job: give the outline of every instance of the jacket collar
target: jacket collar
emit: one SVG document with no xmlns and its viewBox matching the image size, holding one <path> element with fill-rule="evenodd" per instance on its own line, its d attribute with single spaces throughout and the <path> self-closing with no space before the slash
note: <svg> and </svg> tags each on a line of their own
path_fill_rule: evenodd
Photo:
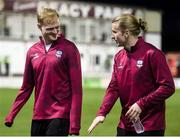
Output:
<svg viewBox="0 0 180 137">
<path fill-rule="evenodd" d="M 61 43 L 61 42 L 65 40 L 63 39 L 65 39 L 63 34 L 59 34 L 59 35 L 56 41 L 53 41 L 52 46 L 53 47 L 59 43 Z M 45 46 L 45 42 L 42 36 L 39 36 L 40 42 L 42 46 Z"/>
<path fill-rule="evenodd" d="M 138 40 L 134 46 L 131 46 L 130 51 L 124 48 L 128 53 L 135 53 L 133 52 L 137 51 L 144 41 L 142 37 L 138 37 Z"/>
</svg>

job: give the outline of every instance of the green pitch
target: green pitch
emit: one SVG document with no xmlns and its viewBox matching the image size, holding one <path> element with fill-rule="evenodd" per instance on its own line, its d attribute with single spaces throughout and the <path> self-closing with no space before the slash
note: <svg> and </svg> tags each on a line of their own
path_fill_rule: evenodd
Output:
<svg viewBox="0 0 180 137">
<path fill-rule="evenodd" d="M 31 120 L 32 116 L 33 100 L 33 95 L 30 99 L 25 105 L 15 119 L 13 127 L 9 128 L 4 126 L 4 120 L 5 116 L 8 112 L 12 103 L 15 98 L 17 93 L 17 89 L 0 89 L 0 136 L 7 136 L 5 135 L 12 136 L 14 135 L 19 136 L 25 136 L 30 135 Z M 90 89 L 84 88 L 83 99 L 82 120 L 81 136 L 87 136 L 87 130 L 95 116 L 104 96 L 104 89 Z M 166 110 L 167 127 L 165 135 L 170 136 L 179 136 L 180 132 L 179 128 L 180 126 L 179 122 L 180 118 L 180 110 L 179 112 L 180 102 L 179 100 L 180 96 L 180 90 L 176 90 L 176 92 L 172 97 L 168 99 L 166 105 L 167 105 Z M 97 136 L 115 136 L 116 134 L 116 127 L 118 124 L 120 109 L 120 105 L 118 100 L 103 124 L 98 125 L 98 127 L 93 131 L 92 135 Z"/>
</svg>

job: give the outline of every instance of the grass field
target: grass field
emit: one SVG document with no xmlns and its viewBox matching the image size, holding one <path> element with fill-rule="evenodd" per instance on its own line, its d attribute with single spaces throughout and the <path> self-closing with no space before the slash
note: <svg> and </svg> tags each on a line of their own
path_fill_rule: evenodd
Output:
<svg viewBox="0 0 180 137">
<path fill-rule="evenodd" d="M 21 136 L 26 136 L 30 135 L 30 129 L 32 114 L 33 101 L 33 97 L 30 98 L 30 99 L 23 108 L 17 116 L 14 122 L 14 123 L 13 127 L 9 128 L 5 127 L 4 124 L 4 120 L 5 116 L 8 112 L 13 101 L 17 93 L 17 89 L 0 89 L 0 136 L 14 136 L 12 135 Z M 94 118 L 99 107 L 102 101 L 104 94 L 104 89 L 87 89 L 85 88 L 84 90 L 82 116 L 82 122 L 81 135 L 83 136 L 87 136 L 87 130 L 89 126 Z M 165 135 L 168 136 L 179 136 L 180 134 L 180 109 L 179 111 L 180 106 L 180 102 L 178 98 L 180 98 L 180 90 L 176 90 L 176 92 L 172 97 L 168 99 L 166 104 L 167 106 L 166 113 L 167 127 Z M 99 125 L 94 131 L 92 135 L 95 136 L 114 136 L 116 133 L 116 129 L 119 119 L 120 109 L 120 105 L 118 100 L 103 124 Z"/>
</svg>

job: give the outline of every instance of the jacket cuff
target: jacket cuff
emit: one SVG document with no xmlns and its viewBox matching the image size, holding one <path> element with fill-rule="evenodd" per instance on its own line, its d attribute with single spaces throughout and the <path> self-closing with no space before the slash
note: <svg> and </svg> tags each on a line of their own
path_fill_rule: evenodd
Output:
<svg viewBox="0 0 180 137">
<path fill-rule="evenodd" d="M 5 122 L 9 122 L 12 123 L 13 122 L 13 118 L 7 116 L 5 119 Z"/>
<path fill-rule="evenodd" d="M 72 135 L 79 135 L 79 130 L 81 129 L 71 128 L 70 127 L 69 134 Z"/>
<path fill-rule="evenodd" d="M 143 112 L 145 110 L 145 106 L 142 106 L 144 105 L 140 102 L 142 101 L 138 101 L 136 102 L 137 104 L 141 109 Z"/>
<path fill-rule="evenodd" d="M 102 116 L 106 117 L 106 114 L 100 110 L 96 113 L 96 116 Z"/>
</svg>

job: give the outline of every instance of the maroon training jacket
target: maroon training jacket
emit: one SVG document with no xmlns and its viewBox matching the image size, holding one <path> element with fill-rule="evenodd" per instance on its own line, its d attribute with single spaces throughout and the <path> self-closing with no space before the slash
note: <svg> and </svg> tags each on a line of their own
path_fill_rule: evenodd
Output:
<svg viewBox="0 0 180 137">
<path fill-rule="evenodd" d="M 17 114 L 29 98 L 32 92 L 35 86 L 35 99 L 33 115 L 34 120 L 46 119 L 61 118 L 65 118 L 70 119 L 70 133 L 79 133 L 80 127 L 81 116 L 82 100 L 82 81 L 81 72 L 80 55 L 78 50 L 76 46 L 71 42 L 65 39 L 62 34 L 58 39 L 58 40 L 53 43 L 47 53 L 45 47 L 43 40 L 35 44 L 28 50 L 26 60 L 25 69 L 22 87 L 21 87 L 17 96 L 14 102 L 10 112 L 6 118 L 6 121 L 12 122 Z"/>
<path fill-rule="evenodd" d="M 120 50 L 115 56 L 114 63 L 114 68 L 111 81 L 106 91 L 106 94 L 97 115 L 101 115 L 106 116 L 109 112 L 116 101 L 119 97 L 122 107 L 122 110 L 119 125 L 119 127 L 127 130 L 134 131 L 134 128 L 132 127 L 132 123 L 128 121 L 125 115 L 129 107 L 135 103 L 139 105 L 142 110 L 140 117 L 143 125 L 144 125 L 145 131 L 160 130 L 165 130 L 165 100 L 174 93 L 175 89 L 174 82 L 166 61 L 164 54 L 159 50 L 150 44 L 145 42 L 140 36 L 135 46 L 131 47 L 131 53 L 124 49 Z"/>
</svg>

